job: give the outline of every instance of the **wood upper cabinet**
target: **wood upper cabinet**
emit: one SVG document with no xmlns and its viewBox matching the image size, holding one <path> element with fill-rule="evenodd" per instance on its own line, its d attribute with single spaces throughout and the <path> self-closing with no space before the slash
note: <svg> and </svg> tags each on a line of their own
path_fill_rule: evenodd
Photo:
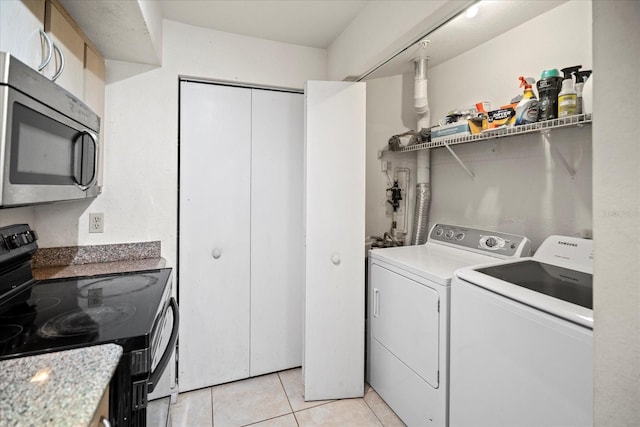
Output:
<svg viewBox="0 0 640 427">
<path fill-rule="evenodd" d="M 51 59 L 40 72 L 51 79 L 59 70 L 64 60 L 64 68 L 55 82 L 83 101 L 102 118 L 104 110 L 105 70 L 104 59 L 57 0 L 0 0 L 0 51 L 7 52 L 33 69 L 39 70 L 50 54 Z M 46 32 L 52 44 L 50 44 L 42 33 Z M 61 52 L 64 58 L 54 49 L 53 44 Z"/>
<path fill-rule="evenodd" d="M 44 30 L 45 12 L 45 0 L 34 0 L 12 1 L 0 0 L 0 51 L 9 52 L 15 57 L 36 70 L 47 56 L 49 48 L 40 32 Z"/>
<path fill-rule="evenodd" d="M 104 159 L 104 123 L 105 87 L 105 65 L 104 60 L 100 54 L 91 46 L 85 43 L 84 48 L 83 93 L 82 98 L 87 105 L 101 118 L 99 144 L 99 161 L 98 186 L 103 187 Z"/>
<path fill-rule="evenodd" d="M 105 98 L 105 65 L 104 60 L 100 54 L 91 46 L 85 43 L 84 48 L 83 87 L 82 98 L 87 105 L 101 117 L 103 117 Z"/>
<path fill-rule="evenodd" d="M 85 43 L 84 37 L 73 21 L 59 4 L 47 0 L 45 18 L 45 30 L 49 35 L 55 47 L 62 52 L 63 60 L 58 52 L 54 52 L 51 62 L 44 70 L 45 75 L 50 78 L 54 78 L 58 74 L 56 82 L 77 97 L 83 100 L 84 90 L 84 77 Z"/>
</svg>

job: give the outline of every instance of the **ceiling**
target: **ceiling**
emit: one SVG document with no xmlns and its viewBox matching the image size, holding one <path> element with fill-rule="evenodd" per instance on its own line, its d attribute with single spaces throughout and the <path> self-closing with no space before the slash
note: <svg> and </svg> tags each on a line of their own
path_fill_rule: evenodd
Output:
<svg viewBox="0 0 640 427">
<path fill-rule="evenodd" d="M 328 48 L 370 0 L 327 1 L 323 0 L 220 0 L 213 1 L 183 0 L 161 0 L 159 4 L 164 18 L 188 24 L 270 40 L 319 48 Z"/>
<path fill-rule="evenodd" d="M 270 40 L 323 49 L 327 49 L 363 9 L 373 0 L 156 0 L 152 2 L 127 0 L 60 0 L 67 10 L 107 59 L 159 65 L 160 59 L 139 6 L 153 5 L 162 18 L 193 25 Z M 423 37 L 431 41 L 425 50 L 415 44 L 410 45 L 381 66 L 358 79 L 370 79 L 405 73 L 413 69 L 413 58 L 424 55 L 429 57 L 429 67 L 434 66 L 477 46 L 567 1 L 563 0 L 512 1 L 502 0 L 483 0 L 479 4 L 479 11 L 476 17 L 470 19 L 461 14 Z M 535 42 L 535 34 L 532 39 L 523 43 Z"/>
</svg>

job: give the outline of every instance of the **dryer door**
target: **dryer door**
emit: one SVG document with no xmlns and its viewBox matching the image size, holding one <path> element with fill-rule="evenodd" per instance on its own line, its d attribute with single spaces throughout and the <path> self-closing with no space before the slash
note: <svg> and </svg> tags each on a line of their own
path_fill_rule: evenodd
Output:
<svg viewBox="0 0 640 427">
<path fill-rule="evenodd" d="M 439 359 L 440 343 L 439 330 L 440 326 L 439 295 L 437 291 L 416 281 L 373 263 L 370 288 L 372 293 L 371 318 L 371 336 L 434 388 L 439 388 Z"/>
</svg>

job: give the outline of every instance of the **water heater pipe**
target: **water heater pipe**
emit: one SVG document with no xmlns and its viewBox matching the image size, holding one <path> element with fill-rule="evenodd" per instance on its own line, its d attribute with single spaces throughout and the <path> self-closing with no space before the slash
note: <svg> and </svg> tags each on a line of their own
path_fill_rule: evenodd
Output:
<svg viewBox="0 0 640 427">
<path fill-rule="evenodd" d="M 430 179 L 430 151 L 427 149 L 417 151 L 417 167 L 416 202 L 414 216 L 413 231 L 411 241 L 413 245 L 425 243 L 427 239 L 428 215 L 431 200 Z M 415 60 L 414 102 L 414 106 L 417 116 L 417 130 L 430 127 L 430 110 L 428 105 L 427 92 L 427 69 L 428 57 L 420 57 Z M 426 48 L 426 43 L 421 47 Z"/>
</svg>

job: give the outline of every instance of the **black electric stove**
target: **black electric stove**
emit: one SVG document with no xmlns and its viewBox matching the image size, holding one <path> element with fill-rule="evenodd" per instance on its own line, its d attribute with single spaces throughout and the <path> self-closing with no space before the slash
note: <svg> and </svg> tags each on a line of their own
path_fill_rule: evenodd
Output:
<svg viewBox="0 0 640 427">
<path fill-rule="evenodd" d="M 92 344 L 115 343 L 122 346 L 124 352 L 150 346 L 150 335 L 162 309 L 165 289 L 171 274 L 171 269 L 154 270 L 67 279 L 38 281 L 20 292 L 0 307 L 0 358 L 40 353 L 52 350 L 61 350 Z"/>
<path fill-rule="evenodd" d="M 171 295 L 171 268 L 42 281 L 33 280 L 30 261 L 36 247 L 37 234 L 26 225 L 0 227 L 0 351 L 0 360 L 107 343 L 114 343 L 123 347 L 123 355 L 110 386 L 110 416 L 113 426 L 143 426 L 146 422 L 147 394 L 152 391 L 166 366 L 175 345 L 179 320 L 177 305 Z"/>
</svg>

